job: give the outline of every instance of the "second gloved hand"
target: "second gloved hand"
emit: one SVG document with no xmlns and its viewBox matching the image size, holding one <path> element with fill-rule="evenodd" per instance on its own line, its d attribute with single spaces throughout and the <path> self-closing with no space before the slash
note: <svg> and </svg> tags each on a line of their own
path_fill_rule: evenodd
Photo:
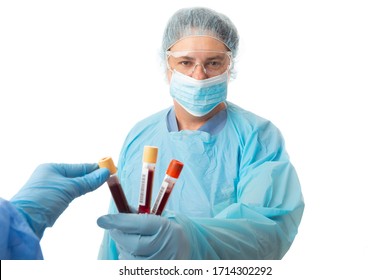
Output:
<svg viewBox="0 0 390 280">
<path fill-rule="evenodd" d="M 153 259 L 157 260 L 170 259 L 188 259 L 190 255 L 190 243 L 181 225 L 167 218 L 155 215 L 145 214 L 121 214 L 113 214 L 100 217 L 97 222 L 100 227 L 110 230 L 110 235 L 116 243 L 119 254 L 119 259 Z"/>
<path fill-rule="evenodd" d="M 96 189 L 104 183 L 109 177 L 109 170 L 105 168 L 99 169 L 97 164 L 58 164 L 52 163 L 50 164 L 42 164 L 38 166 L 28 181 L 23 187 L 10 201 L 19 211 L 25 218 L 36 235 L 41 238 L 46 227 L 52 226 L 57 219 L 68 206 L 72 200 Z"/>
</svg>

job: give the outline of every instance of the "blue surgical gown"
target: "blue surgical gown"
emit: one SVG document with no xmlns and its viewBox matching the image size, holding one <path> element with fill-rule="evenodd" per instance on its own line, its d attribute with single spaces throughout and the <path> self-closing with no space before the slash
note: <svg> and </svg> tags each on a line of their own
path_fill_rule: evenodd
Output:
<svg viewBox="0 0 390 280">
<path fill-rule="evenodd" d="M 9 202 L 0 198 L 0 260 L 28 260 L 43 259 L 41 248 L 39 243 L 39 239 L 32 230 L 26 221 L 13 205 Z"/>
<path fill-rule="evenodd" d="M 141 121 L 132 128 L 123 144 L 118 163 L 118 175 L 129 203 L 132 207 L 137 208 L 139 195 L 143 150 L 144 145 L 158 146 L 159 150 L 155 173 L 152 203 L 156 197 L 170 160 L 177 159 L 184 163 L 184 167 L 170 197 L 163 214 L 183 226 L 189 237 L 193 248 L 190 259 L 281 259 L 289 249 L 297 233 L 303 212 L 304 204 L 298 177 L 286 151 L 281 133 L 271 122 L 243 109 L 227 101 L 226 118 L 222 128 L 210 133 L 202 130 L 192 131 L 186 130 L 170 132 L 168 118 L 170 107 Z M 118 259 L 118 253 L 114 242 L 106 231 L 100 248 L 99 259 Z M 117 213 L 115 206 L 111 201 L 109 213 Z"/>
</svg>

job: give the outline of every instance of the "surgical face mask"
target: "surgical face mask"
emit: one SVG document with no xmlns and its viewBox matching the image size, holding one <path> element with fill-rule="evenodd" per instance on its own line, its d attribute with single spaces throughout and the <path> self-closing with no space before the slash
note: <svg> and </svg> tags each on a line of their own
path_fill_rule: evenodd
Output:
<svg viewBox="0 0 390 280">
<path fill-rule="evenodd" d="M 194 116 L 200 117 L 204 116 L 213 110 L 217 105 L 226 100 L 227 96 L 228 72 L 227 71 L 220 75 L 208 79 L 198 80 L 183 74 L 174 70 L 170 82 L 170 94 L 187 112 Z"/>
</svg>

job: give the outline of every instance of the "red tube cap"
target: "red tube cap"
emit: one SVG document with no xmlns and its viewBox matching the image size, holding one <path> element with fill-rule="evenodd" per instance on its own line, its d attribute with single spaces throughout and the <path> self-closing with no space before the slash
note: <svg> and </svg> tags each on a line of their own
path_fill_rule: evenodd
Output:
<svg viewBox="0 0 390 280">
<path fill-rule="evenodd" d="M 171 160 L 171 161 L 166 172 L 166 174 L 172 177 L 177 179 L 179 176 L 181 172 L 184 165 L 183 163 L 177 160 Z"/>
</svg>

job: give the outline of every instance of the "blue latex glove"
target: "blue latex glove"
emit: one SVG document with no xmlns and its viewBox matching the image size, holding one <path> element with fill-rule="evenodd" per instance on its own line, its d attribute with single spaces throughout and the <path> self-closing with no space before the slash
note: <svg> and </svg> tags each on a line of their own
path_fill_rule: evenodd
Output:
<svg viewBox="0 0 390 280">
<path fill-rule="evenodd" d="M 104 183 L 110 177 L 109 170 L 105 168 L 99 169 L 97 164 L 43 164 L 37 167 L 24 187 L 9 201 L 15 206 L 28 222 L 31 228 L 40 239 L 46 227 L 51 227 L 57 219 L 68 206 L 71 201 L 78 197 L 96 189 Z"/>
<path fill-rule="evenodd" d="M 189 259 L 190 255 L 190 243 L 182 226 L 175 222 L 166 218 L 160 216 L 148 214 L 128 214 L 121 213 L 117 214 L 106 215 L 99 218 L 97 222 L 100 227 L 110 230 L 110 235 L 116 243 L 119 254 L 119 259 L 154 259 L 158 260 L 169 259 Z"/>
</svg>

